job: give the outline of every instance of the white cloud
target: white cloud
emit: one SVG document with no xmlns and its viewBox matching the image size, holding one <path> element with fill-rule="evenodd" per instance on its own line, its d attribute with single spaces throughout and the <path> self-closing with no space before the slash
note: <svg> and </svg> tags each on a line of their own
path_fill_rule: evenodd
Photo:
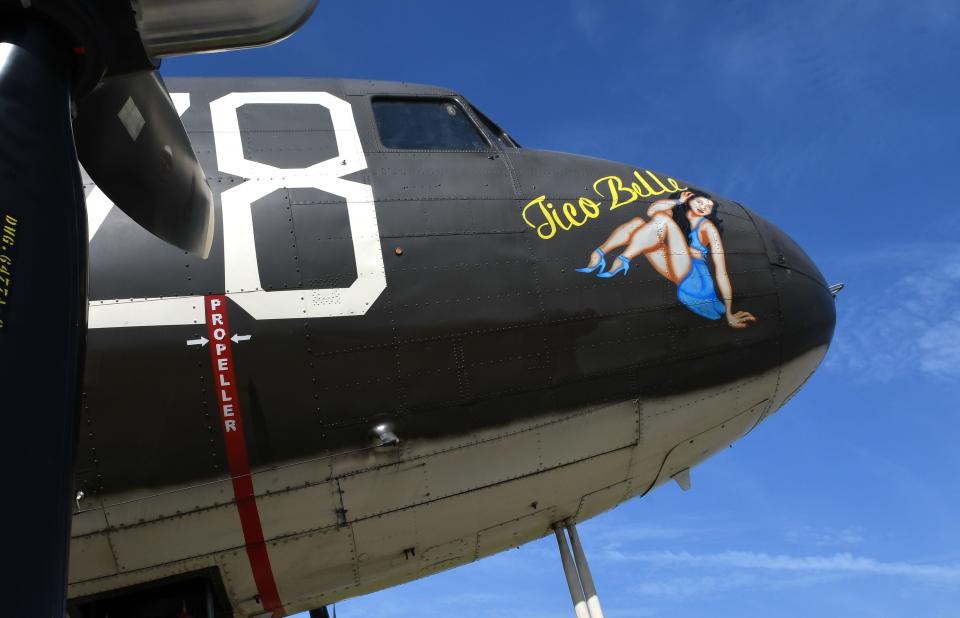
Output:
<svg viewBox="0 0 960 618">
<path fill-rule="evenodd" d="M 863 530 L 858 527 L 851 527 L 839 529 L 829 528 L 819 529 L 808 527 L 803 527 L 797 529 L 789 530 L 786 534 L 787 540 L 799 544 L 823 547 L 842 545 L 852 545 L 864 542 Z"/>
<path fill-rule="evenodd" d="M 620 618 L 646 618 L 658 616 L 662 616 L 658 610 L 650 608 L 634 607 L 610 607 L 604 606 L 604 611 L 613 616 Z"/>
<path fill-rule="evenodd" d="M 668 577 L 644 581 L 634 588 L 633 592 L 640 596 L 660 598 L 666 600 L 680 600 L 697 597 L 718 595 L 746 590 L 779 590 L 793 587 L 814 585 L 838 579 L 836 574 L 792 574 L 786 577 L 772 577 L 768 575 L 745 572 L 733 572 L 714 575 L 675 577 Z"/>
<path fill-rule="evenodd" d="M 663 526 L 643 525 L 631 525 L 602 530 L 597 536 L 598 540 L 605 543 L 623 543 L 641 541 L 685 539 L 689 540 L 701 535 L 706 531 L 699 529 Z"/>
<path fill-rule="evenodd" d="M 939 327 L 929 329 L 917 340 L 917 345 L 922 354 L 920 365 L 922 370 L 935 375 L 955 377 L 960 375 L 960 320 L 952 319 Z"/>
<path fill-rule="evenodd" d="M 714 575 L 695 577 L 677 577 L 657 579 L 642 582 L 634 588 L 636 593 L 643 596 L 672 598 L 676 599 L 716 594 L 757 586 L 760 581 L 755 575 L 746 573 L 734 573 L 723 575 Z"/>
<path fill-rule="evenodd" d="M 945 379 L 960 379 L 960 317 L 955 309 L 960 305 L 960 244 L 930 244 L 904 246 L 888 252 L 860 255 L 846 264 L 849 276 L 848 286 L 838 299 L 838 323 L 832 352 L 827 358 L 826 367 L 851 372 L 864 379 L 890 380 L 901 375 L 919 372 Z"/>
<path fill-rule="evenodd" d="M 585 0 L 574 0 L 572 4 L 572 13 L 573 22 L 577 29 L 593 44 L 599 44 L 603 39 L 603 33 L 604 13 L 601 7 L 596 3 Z"/>
<path fill-rule="evenodd" d="M 906 562 L 885 562 L 848 553 L 840 553 L 829 556 L 805 556 L 773 555 L 765 553 L 738 551 L 730 551 L 706 554 L 695 554 L 684 551 L 679 552 L 665 551 L 628 554 L 614 550 L 607 553 L 606 557 L 611 560 L 625 562 L 641 562 L 662 566 L 727 569 L 739 569 L 747 571 L 803 572 L 817 574 L 858 574 L 900 576 L 937 583 L 960 584 L 960 566 L 922 564 Z"/>
</svg>

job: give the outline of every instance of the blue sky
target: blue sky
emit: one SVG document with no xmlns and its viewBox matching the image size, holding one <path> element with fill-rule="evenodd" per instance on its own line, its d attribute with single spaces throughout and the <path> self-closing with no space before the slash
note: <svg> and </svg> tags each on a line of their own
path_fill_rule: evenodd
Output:
<svg viewBox="0 0 960 618">
<path fill-rule="evenodd" d="M 830 281 L 843 281 L 837 333 L 826 363 L 787 407 L 741 442 L 694 470 L 691 492 L 667 486 L 579 526 L 608 617 L 794 616 L 955 617 L 960 603 L 960 476 L 958 390 L 960 383 L 960 204 L 951 181 L 960 163 L 960 38 L 960 5 L 952 0 L 918 0 L 908 3 L 832 0 L 791 2 L 488 0 L 482 3 L 323 0 L 310 22 L 293 39 L 266 49 L 171 60 L 164 64 L 165 75 L 268 75 L 357 77 L 433 83 L 459 90 L 526 146 L 576 152 L 635 164 L 687 179 L 752 207 L 783 227 L 810 253 Z M 338 605 L 340 617 L 405 617 L 572 616 L 554 539 L 548 538 L 465 567 Z"/>
</svg>

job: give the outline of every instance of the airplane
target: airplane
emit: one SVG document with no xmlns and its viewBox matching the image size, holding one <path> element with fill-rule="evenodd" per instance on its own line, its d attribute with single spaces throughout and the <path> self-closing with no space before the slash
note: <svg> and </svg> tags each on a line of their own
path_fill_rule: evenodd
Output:
<svg viewBox="0 0 960 618">
<path fill-rule="evenodd" d="M 577 616 L 602 617 L 575 524 L 672 481 L 689 489 L 692 468 L 745 435 L 788 403 L 823 360 L 834 331 L 836 293 L 801 247 L 757 212 L 682 179 L 634 165 L 524 147 L 461 94 L 434 86 L 348 79 L 200 78 L 161 80 L 150 71 L 120 96 L 105 82 L 80 104 L 75 129 L 84 176 L 89 264 L 87 330 L 70 527 L 67 614 L 73 618 L 181 616 L 281 616 L 309 610 L 318 617 L 336 602 L 450 569 L 551 534 L 557 537 Z M 161 92 L 189 139 L 170 160 L 194 160 L 204 174 L 183 214 L 189 235 L 129 205 L 136 182 L 104 174 L 96 145 L 104 121 L 89 123 L 84 101 L 97 100 L 128 134 L 156 130 L 138 93 Z"/>
<path fill-rule="evenodd" d="M 655 229 L 666 216 L 647 211 L 699 188 L 664 174 L 620 163 L 524 148 L 457 92 L 426 86 L 349 79 L 168 79 L 167 84 L 218 203 L 213 247 L 206 261 L 153 238 L 88 184 L 91 223 L 89 334 L 76 480 L 81 495 L 73 518 L 69 592 L 78 617 L 112 615 L 109 604 L 173 594 L 175 605 L 187 585 L 211 592 L 219 611 L 248 615 L 308 610 L 469 562 L 551 533 L 556 522 L 582 521 L 674 478 L 686 485 L 690 468 L 743 435 L 784 405 L 823 359 L 834 325 L 834 298 L 816 266 L 791 239 L 759 215 L 732 201 L 711 196 L 722 223 L 722 253 L 732 291 L 731 311 L 704 317 L 681 300 L 678 287 L 641 254 L 627 265 L 606 251 L 608 269 L 580 272 L 612 231 L 647 220 L 638 230 Z M 727 320 L 748 311 L 753 321 Z"/>
</svg>

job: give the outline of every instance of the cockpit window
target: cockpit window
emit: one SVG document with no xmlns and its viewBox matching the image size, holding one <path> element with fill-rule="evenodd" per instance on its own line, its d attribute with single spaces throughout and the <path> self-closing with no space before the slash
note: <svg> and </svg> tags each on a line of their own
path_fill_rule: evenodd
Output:
<svg viewBox="0 0 960 618">
<path fill-rule="evenodd" d="M 457 101 L 453 99 L 438 99 L 378 97 L 372 100 L 373 111 L 382 144 L 389 149 L 426 150 L 480 151 L 491 149 L 482 134 Z"/>
<path fill-rule="evenodd" d="M 484 114 L 475 107 L 472 107 L 474 113 L 487 130 L 500 144 L 504 148 L 520 148 L 520 145 L 510 136 Z"/>
</svg>

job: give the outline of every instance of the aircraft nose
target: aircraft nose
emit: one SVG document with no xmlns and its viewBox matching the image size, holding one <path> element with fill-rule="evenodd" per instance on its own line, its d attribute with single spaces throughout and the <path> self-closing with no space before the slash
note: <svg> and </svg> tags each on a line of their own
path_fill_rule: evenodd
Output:
<svg viewBox="0 0 960 618">
<path fill-rule="evenodd" d="M 766 247 L 771 271 L 779 302 L 781 325 L 781 373 L 772 411 L 779 408 L 802 386 L 824 358 L 834 332 L 836 318 L 835 301 L 827 283 L 818 267 L 800 246 L 779 228 L 756 214 L 751 214 Z"/>
</svg>

